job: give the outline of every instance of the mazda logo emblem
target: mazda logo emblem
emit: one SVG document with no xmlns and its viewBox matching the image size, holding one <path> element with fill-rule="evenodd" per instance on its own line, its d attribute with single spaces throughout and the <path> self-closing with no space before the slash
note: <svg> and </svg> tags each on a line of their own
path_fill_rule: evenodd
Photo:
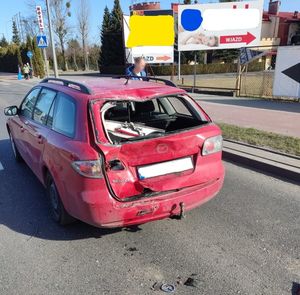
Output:
<svg viewBox="0 0 300 295">
<path fill-rule="evenodd" d="M 156 148 L 156 151 L 159 153 L 164 153 L 168 152 L 168 145 L 164 144 L 158 144 Z"/>
</svg>

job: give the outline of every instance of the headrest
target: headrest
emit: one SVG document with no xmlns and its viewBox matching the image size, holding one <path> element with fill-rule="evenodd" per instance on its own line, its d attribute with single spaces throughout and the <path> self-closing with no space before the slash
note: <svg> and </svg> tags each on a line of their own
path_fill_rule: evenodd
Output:
<svg viewBox="0 0 300 295">
<path fill-rule="evenodd" d="M 152 112 L 156 109 L 155 108 L 153 101 L 149 100 L 151 101 L 140 102 L 136 102 L 135 105 L 135 109 L 136 113 L 145 113 Z"/>
</svg>

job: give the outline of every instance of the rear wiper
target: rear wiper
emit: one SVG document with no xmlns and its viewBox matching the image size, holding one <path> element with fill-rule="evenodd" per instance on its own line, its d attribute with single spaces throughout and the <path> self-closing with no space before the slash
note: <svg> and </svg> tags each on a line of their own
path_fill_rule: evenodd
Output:
<svg viewBox="0 0 300 295">
<path fill-rule="evenodd" d="M 136 141 L 145 139 L 149 139 L 159 137 L 165 135 L 165 133 L 163 132 L 156 131 L 158 132 L 154 132 L 149 134 L 145 136 L 141 136 L 129 138 L 125 138 L 120 140 L 119 142 Z"/>
</svg>

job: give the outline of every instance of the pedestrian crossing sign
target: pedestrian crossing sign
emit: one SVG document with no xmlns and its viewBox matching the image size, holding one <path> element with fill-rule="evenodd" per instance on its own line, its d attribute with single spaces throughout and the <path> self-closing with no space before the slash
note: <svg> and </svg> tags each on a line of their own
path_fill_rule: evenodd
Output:
<svg viewBox="0 0 300 295">
<path fill-rule="evenodd" d="M 37 46 L 40 48 L 44 48 L 48 47 L 48 44 L 46 35 L 41 35 L 37 36 Z"/>
</svg>

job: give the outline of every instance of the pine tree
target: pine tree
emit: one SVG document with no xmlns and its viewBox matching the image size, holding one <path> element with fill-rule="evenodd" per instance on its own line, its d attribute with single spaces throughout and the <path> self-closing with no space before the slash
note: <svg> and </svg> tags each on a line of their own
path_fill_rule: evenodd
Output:
<svg viewBox="0 0 300 295">
<path fill-rule="evenodd" d="M 0 47 L 7 47 L 9 44 L 4 35 L 3 36 L 0 41 Z"/>
<path fill-rule="evenodd" d="M 110 65 L 112 61 L 110 39 L 110 28 L 111 16 L 108 7 L 106 6 L 104 10 L 104 14 L 102 23 L 101 34 L 101 51 L 99 59 L 99 67 L 105 67 Z"/>
<path fill-rule="evenodd" d="M 33 59 L 33 66 L 35 69 L 35 74 L 41 78 L 42 78 L 45 76 L 45 72 L 44 63 L 42 55 L 41 50 L 37 45 L 37 40 L 35 36 L 32 40 Z"/>
<path fill-rule="evenodd" d="M 20 38 L 18 29 L 15 21 L 13 21 L 12 24 L 12 42 L 18 45 L 19 45 L 21 41 Z"/>
<path fill-rule="evenodd" d="M 111 28 L 110 40 L 110 44 L 112 52 L 113 61 L 112 62 L 113 65 L 124 65 L 124 57 L 125 51 L 123 41 L 122 29 L 123 13 L 120 4 L 119 0 L 114 0 L 114 5 L 110 16 L 111 22 L 110 28 Z"/>
</svg>

